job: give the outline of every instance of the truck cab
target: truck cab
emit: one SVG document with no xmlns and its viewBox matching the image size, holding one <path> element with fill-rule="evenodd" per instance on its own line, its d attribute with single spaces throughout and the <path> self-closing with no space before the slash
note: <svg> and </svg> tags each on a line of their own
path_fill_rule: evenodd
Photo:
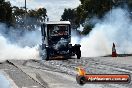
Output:
<svg viewBox="0 0 132 88">
<path fill-rule="evenodd" d="M 53 58 L 61 58 L 65 59 L 72 58 L 70 57 L 76 55 L 79 60 L 81 56 L 81 51 L 80 49 L 81 45 L 79 44 L 75 44 L 74 47 L 71 43 L 71 25 L 69 21 L 48 21 L 50 22 L 46 22 L 41 25 L 42 42 L 42 45 L 40 45 L 40 55 L 42 58 L 43 59 L 49 60 Z"/>
</svg>

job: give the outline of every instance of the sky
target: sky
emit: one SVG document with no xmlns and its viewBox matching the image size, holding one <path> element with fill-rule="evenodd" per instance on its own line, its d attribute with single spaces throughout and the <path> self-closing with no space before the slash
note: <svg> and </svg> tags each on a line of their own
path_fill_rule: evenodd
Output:
<svg viewBox="0 0 132 88">
<path fill-rule="evenodd" d="M 76 8 L 80 3 L 80 1 L 78 0 L 27 0 L 27 8 L 30 9 L 36 9 L 42 7 L 46 8 L 47 10 L 47 14 L 51 22 L 52 21 L 56 21 L 60 20 L 61 16 L 62 15 L 65 8 Z M 13 6 L 24 7 L 25 3 L 25 0 L 7 0 L 5 1 L 10 1 L 12 5 Z"/>
</svg>

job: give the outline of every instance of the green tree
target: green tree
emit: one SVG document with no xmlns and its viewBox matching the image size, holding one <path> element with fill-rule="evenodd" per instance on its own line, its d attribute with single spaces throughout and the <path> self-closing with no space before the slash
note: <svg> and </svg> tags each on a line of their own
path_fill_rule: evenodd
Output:
<svg viewBox="0 0 132 88">
<path fill-rule="evenodd" d="M 22 8 L 20 8 L 15 6 L 13 8 L 13 16 L 15 20 L 15 25 L 16 23 L 15 27 L 20 28 L 20 27 L 26 29 L 30 30 L 34 30 L 36 26 L 39 26 L 41 22 L 43 22 L 45 19 L 47 15 L 46 13 L 47 13 L 46 9 L 45 8 L 41 8 L 34 10 L 33 9 L 25 11 L 25 8 L 20 7 Z"/>
<path fill-rule="evenodd" d="M 76 14 L 75 15 L 75 10 L 73 9 L 65 9 L 63 15 L 61 17 L 62 19 L 60 20 L 68 21 L 69 19 L 69 21 L 74 19 Z"/>
<path fill-rule="evenodd" d="M 75 9 L 69 9 L 71 8 L 67 9 L 64 9 L 64 12 L 62 16 L 61 15 L 61 20 L 64 21 L 70 21 L 72 25 L 72 28 L 75 29 L 78 27 L 77 22 L 77 15 L 76 17 L 77 14 Z"/>
<path fill-rule="evenodd" d="M 78 28 L 80 24 L 85 25 L 84 28 L 84 32 L 82 33 L 86 33 L 90 32 L 91 28 L 92 30 L 93 25 L 89 24 L 85 24 L 85 20 L 87 19 L 87 21 L 95 16 L 99 18 L 102 18 L 103 17 L 105 13 L 112 9 L 112 8 L 114 4 L 113 0 L 80 0 L 81 4 L 76 8 L 72 10 L 70 9 L 65 9 L 63 14 L 62 17 L 63 20 L 69 20 L 70 18 L 71 22 L 72 22 L 76 25 L 79 25 L 77 26 Z"/>
<path fill-rule="evenodd" d="M 34 29 L 36 25 L 37 26 L 40 26 L 41 23 L 45 21 L 47 14 L 46 15 L 47 12 L 45 8 L 40 8 L 36 10 L 30 10 L 29 9 L 28 14 L 27 18 L 28 16 L 28 21 L 29 25 L 33 27 Z"/>
<path fill-rule="evenodd" d="M 7 25 L 11 25 L 12 21 L 12 8 L 10 2 L 5 2 L 5 0 L 0 0 L 0 22 L 6 23 Z"/>
</svg>

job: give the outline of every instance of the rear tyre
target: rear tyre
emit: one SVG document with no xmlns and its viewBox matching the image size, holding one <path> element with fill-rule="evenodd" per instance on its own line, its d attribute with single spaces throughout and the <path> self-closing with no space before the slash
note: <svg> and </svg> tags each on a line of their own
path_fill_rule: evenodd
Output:
<svg viewBox="0 0 132 88">
<path fill-rule="evenodd" d="M 46 51 L 46 61 L 50 60 L 49 59 L 49 48 L 47 46 Z"/>
<path fill-rule="evenodd" d="M 81 45 L 79 44 L 75 44 L 73 49 L 77 57 L 77 59 L 80 59 L 81 55 L 81 50 L 80 49 Z"/>
<path fill-rule="evenodd" d="M 81 55 L 81 51 L 79 50 L 77 53 L 77 59 L 80 59 Z"/>
</svg>

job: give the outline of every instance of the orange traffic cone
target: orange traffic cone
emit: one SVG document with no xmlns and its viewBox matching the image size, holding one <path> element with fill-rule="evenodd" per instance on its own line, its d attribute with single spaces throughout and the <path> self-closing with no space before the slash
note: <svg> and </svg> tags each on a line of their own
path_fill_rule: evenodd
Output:
<svg viewBox="0 0 132 88">
<path fill-rule="evenodd" d="M 117 57 L 116 49 L 115 48 L 115 44 L 113 42 L 112 51 L 112 57 Z"/>
</svg>

